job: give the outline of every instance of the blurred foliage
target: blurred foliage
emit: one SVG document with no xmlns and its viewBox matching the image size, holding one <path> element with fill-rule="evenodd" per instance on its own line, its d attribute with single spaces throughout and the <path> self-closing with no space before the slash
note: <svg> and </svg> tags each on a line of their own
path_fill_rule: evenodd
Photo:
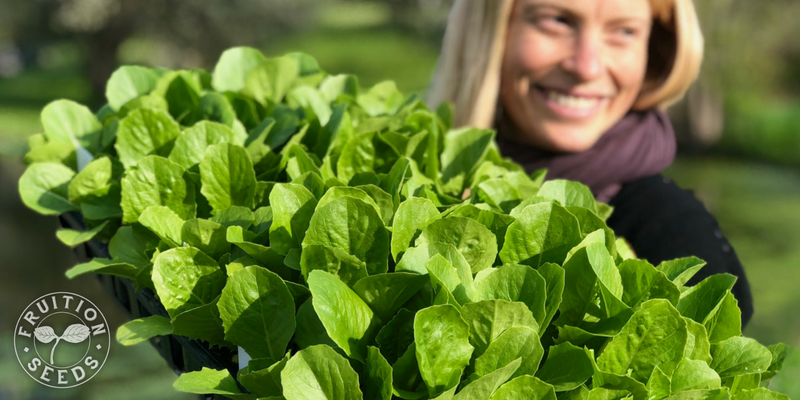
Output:
<svg viewBox="0 0 800 400">
<path fill-rule="evenodd" d="M 377 1 L 327 0 L 208 0 L 200 2 L 172 0 L 0 0 L 0 45 L 4 40 L 15 43 L 21 49 L 26 65 L 48 63 L 47 49 L 51 49 L 54 42 L 67 40 L 76 45 L 67 54 L 80 59 L 92 83 L 93 95 L 91 103 L 99 105 L 102 100 L 103 86 L 112 72 L 121 63 L 152 64 L 167 68 L 214 67 L 210 64 L 226 48 L 243 45 L 264 48 L 272 47 L 299 33 L 325 27 L 330 29 L 383 26 L 413 34 L 422 41 L 437 42 L 443 31 L 451 0 L 399 0 Z"/>
<path fill-rule="evenodd" d="M 23 42 L 45 38 L 71 37 L 84 39 L 91 35 L 114 33 L 126 38 L 133 35 L 149 36 L 179 46 L 187 46 L 193 50 L 212 54 L 215 60 L 220 51 L 235 44 L 254 44 L 265 41 L 273 40 L 315 23 L 318 14 L 314 12 L 318 6 L 332 0 L 275 0 L 265 1 L 243 0 L 207 0 L 200 2 L 172 0 L 31 0 L 23 2 L 12 0 L 0 0 L 0 9 L 4 10 L 1 32 L 13 40 Z"/>
<path fill-rule="evenodd" d="M 797 92 L 791 94 L 790 90 L 797 90 L 799 86 L 788 87 L 784 84 L 787 80 L 796 79 L 800 70 L 800 43 L 797 39 L 799 32 L 797 26 L 797 17 L 800 13 L 800 0 L 774 0 L 763 2 L 748 0 L 715 0 L 713 1 L 695 1 L 705 40 L 704 64 L 701 79 L 704 83 L 724 92 L 740 92 L 797 96 Z"/>
<path fill-rule="evenodd" d="M 720 145 L 720 151 L 728 154 L 800 167 L 800 99 L 788 100 L 772 97 L 737 92 L 727 95 L 726 108 L 728 112 L 726 118 L 726 129 Z"/>
<path fill-rule="evenodd" d="M 800 167 L 800 45 L 797 18 L 800 13 L 800 0 L 774 0 L 766 2 L 756 2 L 749 0 L 716 0 L 712 1 L 695 1 L 705 38 L 704 64 L 699 81 L 701 85 L 714 91 L 722 99 L 725 113 L 722 139 L 717 151 L 731 155 L 742 156 Z"/>
<path fill-rule="evenodd" d="M 125 42 L 134 38 L 150 39 L 163 48 L 162 54 L 170 55 L 167 60 L 158 60 L 163 67 L 206 67 L 206 60 L 215 60 L 224 49 L 237 45 L 262 46 L 315 24 L 318 7 L 332 0 L 209 0 L 198 2 L 171 0 L 0 0 L 0 40 L 4 37 L 20 46 L 27 63 L 33 63 L 41 55 L 38 50 L 48 44 L 61 40 L 70 40 L 79 45 L 75 52 L 79 53 L 92 84 L 93 99 L 98 105 L 101 101 L 105 83 L 118 64 L 118 51 Z"/>
</svg>

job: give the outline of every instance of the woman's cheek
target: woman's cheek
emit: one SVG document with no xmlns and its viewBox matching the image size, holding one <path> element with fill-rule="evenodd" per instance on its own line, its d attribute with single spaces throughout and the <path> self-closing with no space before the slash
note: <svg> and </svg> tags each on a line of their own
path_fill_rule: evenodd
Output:
<svg viewBox="0 0 800 400">
<path fill-rule="evenodd" d="M 554 60 L 560 52 L 557 45 L 545 39 L 539 38 L 532 35 L 527 35 L 519 39 L 516 52 L 516 62 L 520 70 L 529 75 L 535 77 L 544 75 L 549 64 L 552 64 Z"/>
</svg>

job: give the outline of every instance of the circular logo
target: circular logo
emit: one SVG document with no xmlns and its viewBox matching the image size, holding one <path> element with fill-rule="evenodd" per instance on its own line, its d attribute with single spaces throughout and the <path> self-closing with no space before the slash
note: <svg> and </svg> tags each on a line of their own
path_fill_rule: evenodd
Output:
<svg viewBox="0 0 800 400">
<path fill-rule="evenodd" d="M 111 338 L 108 331 L 108 324 L 103 315 L 95 305 L 83 296 L 67 292 L 58 292 L 45 295 L 37 299 L 24 310 L 17 323 L 14 332 L 14 340 L 16 355 L 22 367 L 29 376 L 43 385 L 61 389 L 75 387 L 88 381 L 99 372 L 108 356 Z"/>
</svg>

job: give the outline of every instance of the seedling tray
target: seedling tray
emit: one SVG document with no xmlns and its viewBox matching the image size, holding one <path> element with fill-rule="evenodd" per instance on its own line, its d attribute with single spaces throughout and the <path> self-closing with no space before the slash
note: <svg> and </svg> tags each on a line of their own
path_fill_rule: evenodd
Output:
<svg viewBox="0 0 800 400">
<path fill-rule="evenodd" d="M 219 370 L 228 369 L 234 377 L 238 370 L 238 365 L 234 361 L 233 356 L 237 353 L 227 349 L 211 348 L 204 342 L 176 335 L 153 337 L 150 342 L 176 374 L 180 374 L 184 372 L 197 371 L 205 367 Z M 102 286 L 116 301 L 125 311 L 131 319 L 159 315 L 169 318 L 168 313 L 156 297 L 155 293 L 149 289 L 136 291 L 134 283 L 130 279 L 109 275 L 101 275 L 96 275 Z M 74 248 L 74 253 L 79 262 L 86 262 L 95 257 L 110 258 L 107 245 L 96 240 L 92 240 Z M 71 212 L 60 215 L 59 219 L 62 226 L 69 229 L 84 230 L 85 226 L 81 214 L 76 212 Z"/>
</svg>

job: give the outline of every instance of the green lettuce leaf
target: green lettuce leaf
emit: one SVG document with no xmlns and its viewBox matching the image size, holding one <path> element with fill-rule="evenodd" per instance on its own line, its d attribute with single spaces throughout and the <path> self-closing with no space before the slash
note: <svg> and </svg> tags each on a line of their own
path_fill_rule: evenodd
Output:
<svg viewBox="0 0 800 400">
<path fill-rule="evenodd" d="M 244 148 L 228 143 L 219 143 L 208 147 L 200 163 L 201 187 L 201 192 L 215 212 L 224 210 L 232 206 L 252 207 L 257 183 L 252 163 Z"/>
<path fill-rule="evenodd" d="M 78 210 L 76 205 L 70 202 L 68 195 L 68 186 L 75 174 L 73 170 L 61 164 L 49 163 L 36 163 L 30 166 L 23 174 L 19 181 L 18 189 L 22 200 L 25 205 L 43 215 L 56 215 L 66 212 Z"/>
<path fill-rule="evenodd" d="M 350 400 L 363 400 L 363 395 L 359 385 L 359 379 L 358 375 L 349 364 L 348 360 L 326 345 L 316 345 L 301 350 L 291 357 L 281 372 L 281 381 L 284 387 L 283 396 L 288 400 L 327 400 L 331 399 Z"/>
<path fill-rule="evenodd" d="M 219 312 L 225 332 L 225 339 L 241 347 L 253 358 L 268 358 L 276 360 L 283 356 L 296 327 L 294 299 L 283 280 L 274 273 L 264 268 L 249 266 L 232 274 L 228 279 L 218 304 Z"/>
<path fill-rule="evenodd" d="M 528 206 L 518 215 L 516 220 L 507 229 L 503 247 L 499 253 L 500 258 L 504 264 L 523 264 L 532 266 L 536 268 L 547 262 L 562 263 L 569 251 L 581 241 L 580 229 L 577 218 L 561 206 L 548 202 Z"/>
<path fill-rule="evenodd" d="M 134 319 L 125 323 L 117 329 L 116 340 L 121 344 L 125 346 L 131 346 L 150 339 L 154 337 L 168 335 L 173 333 L 173 328 L 168 318 L 158 315 L 154 315 L 147 317 Z"/>
<path fill-rule="evenodd" d="M 183 168 L 179 165 L 159 156 L 148 156 L 138 161 L 137 165 L 132 167 L 127 170 L 122 180 L 122 197 L 121 204 L 123 212 L 123 223 L 138 223 L 139 215 L 151 206 L 166 206 L 184 220 L 194 218 L 196 214 L 197 204 L 195 200 L 195 187 Z"/>
<path fill-rule="evenodd" d="M 470 328 L 461 316 L 457 308 L 451 305 L 442 305 L 426 308 L 417 313 L 414 322 L 414 334 L 416 345 L 416 356 L 421 376 L 428 388 L 429 397 L 435 397 L 457 386 L 464 369 L 468 364 L 473 353 L 473 347 L 470 343 Z"/>
<path fill-rule="evenodd" d="M 332 340 L 350 357 L 363 362 L 367 357 L 367 346 L 377 333 L 380 322 L 366 303 L 342 281 L 336 276 L 326 272 L 317 270 L 310 273 L 308 280 L 309 288 L 312 294 L 312 303 L 315 311 Z"/>
</svg>

